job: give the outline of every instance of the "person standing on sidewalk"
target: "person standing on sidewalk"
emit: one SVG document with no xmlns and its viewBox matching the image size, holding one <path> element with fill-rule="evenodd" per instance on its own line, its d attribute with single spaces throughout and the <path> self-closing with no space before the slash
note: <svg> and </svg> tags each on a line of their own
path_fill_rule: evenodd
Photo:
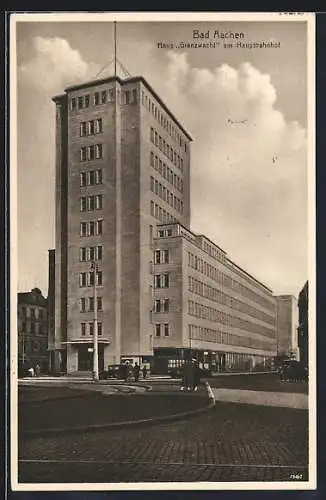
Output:
<svg viewBox="0 0 326 500">
<path fill-rule="evenodd" d="M 142 371 L 144 380 L 145 378 L 146 380 L 147 373 L 147 369 L 146 365 L 144 365 Z"/>
<path fill-rule="evenodd" d="M 139 378 L 140 368 L 137 362 L 136 361 L 134 368 L 134 376 L 135 382 L 138 382 Z"/>
</svg>

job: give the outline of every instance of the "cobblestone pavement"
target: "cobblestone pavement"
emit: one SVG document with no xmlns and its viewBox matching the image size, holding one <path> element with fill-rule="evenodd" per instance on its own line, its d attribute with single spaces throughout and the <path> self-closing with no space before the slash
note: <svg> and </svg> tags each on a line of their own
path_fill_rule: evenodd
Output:
<svg viewBox="0 0 326 500">
<path fill-rule="evenodd" d="M 145 428 L 88 433 L 25 440 L 19 443 L 19 482 L 109 482 L 180 481 L 291 481 L 291 474 L 297 474 L 300 480 L 307 480 L 308 420 L 308 413 L 303 410 L 222 403 L 217 403 L 216 407 L 209 412 L 189 420 L 157 425 L 152 427 Z"/>
</svg>

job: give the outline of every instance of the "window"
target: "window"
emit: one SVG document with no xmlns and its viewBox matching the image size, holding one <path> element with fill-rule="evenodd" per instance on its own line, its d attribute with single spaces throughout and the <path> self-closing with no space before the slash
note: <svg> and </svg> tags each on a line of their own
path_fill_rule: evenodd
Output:
<svg viewBox="0 0 326 500">
<path fill-rule="evenodd" d="M 88 122 L 88 134 L 90 135 L 94 135 L 95 128 L 94 125 L 94 120 L 92 120 Z"/>
<path fill-rule="evenodd" d="M 96 92 L 94 95 L 94 105 L 99 105 L 100 103 L 100 96 L 99 92 Z"/>
<path fill-rule="evenodd" d="M 87 234 L 87 223 L 85 222 L 81 222 L 80 225 L 80 236 L 86 236 Z"/>
<path fill-rule="evenodd" d="M 88 184 L 90 185 L 94 185 L 95 183 L 95 172 L 93 171 L 89 171 L 88 174 Z"/>
<path fill-rule="evenodd" d="M 87 157 L 87 151 L 86 147 L 82 147 L 80 150 L 80 161 L 86 161 Z"/>
<path fill-rule="evenodd" d="M 86 261 L 86 249 L 87 248 L 84 247 L 80 248 L 80 261 Z"/>
<path fill-rule="evenodd" d="M 88 252 L 89 250 L 89 259 L 90 261 L 94 261 L 95 259 L 95 247 L 89 247 Z"/>
<path fill-rule="evenodd" d="M 95 206 L 96 210 L 101 210 L 103 207 L 103 196 L 101 193 L 100 195 L 96 195 L 95 198 Z"/>
<path fill-rule="evenodd" d="M 102 133 L 102 119 L 100 118 L 98 119 L 96 119 L 94 123 L 95 125 L 95 132 L 96 134 L 101 133 Z"/>
<path fill-rule="evenodd" d="M 97 324 L 97 330 L 98 336 L 102 336 L 102 324 L 103 323 L 99 322 Z"/>
<path fill-rule="evenodd" d="M 150 180 L 150 189 L 153 193 L 154 191 L 154 179 L 151 175 Z"/>
<path fill-rule="evenodd" d="M 164 336 L 169 336 L 169 325 L 170 324 L 166 323 L 164 325 Z"/>
<path fill-rule="evenodd" d="M 31 310 L 31 318 L 35 318 L 35 310 L 33 307 Z"/>
<path fill-rule="evenodd" d="M 154 287 L 157 288 L 161 288 L 161 276 L 159 275 L 155 275 L 154 278 Z"/>
<path fill-rule="evenodd" d="M 102 271 L 98 271 L 97 274 L 97 281 L 96 285 L 101 286 L 102 286 Z"/>
<path fill-rule="evenodd" d="M 84 100 L 82 96 L 78 97 L 78 107 L 79 109 L 83 109 L 84 107 Z"/>
<path fill-rule="evenodd" d="M 71 101 L 71 109 L 72 111 L 76 110 L 76 103 L 77 105 L 76 101 L 76 98 L 72 98 Z"/>
<path fill-rule="evenodd" d="M 94 311 L 94 297 L 89 297 L 89 311 L 92 312 Z"/>
<path fill-rule="evenodd" d="M 137 90 L 135 89 L 132 90 L 132 95 L 133 103 L 137 103 Z"/>
<path fill-rule="evenodd" d="M 165 299 L 163 299 L 163 311 L 165 312 L 169 312 L 169 299 L 167 298 Z"/>
<path fill-rule="evenodd" d="M 85 212 L 86 210 L 86 197 L 81 197 L 80 200 L 80 210 L 81 212 Z"/>
<path fill-rule="evenodd" d="M 167 236 L 172 236 L 172 229 L 168 229 L 167 232 Z"/>
<path fill-rule="evenodd" d="M 86 176 L 86 172 L 81 172 L 80 175 L 80 187 L 85 187 L 86 185 L 87 178 Z"/>
<path fill-rule="evenodd" d="M 95 207 L 95 197 L 93 196 L 89 196 L 88 199 L 88 211 L 94 211 Z"/>
<path fill-rule="evenodd" d="M 94 271 L 92 271 L 88 273 L 88 286 L 94 286 Z"/>
<path fill-rule="evenodd" d="M 156 264 L 160 264 L 161 262 L 161 251 L 159 250 L 155 250 L 154 255 L 154 263 Z"/>
<path fill-rule="evenodd" d="M 86 287 L 87 284 L 86 279 L 86 274 L 87 273 L 83 272 L 81 274 L 80 272 L 79 279 L 80 287 Z"/>
<path fill-rule="evenodd" d="M 89 160 L 93 160 L 95 156 L 95 147 L 94 145 L 90 145 L 87 149 L 87 159 Z"/>
<path fill-rule="evenodd" d="M 164 288 L 168 288 L 169 286 L 169 274 L 165 273 L 167 274 L 165 274 L 162 276 L 163 280 L 163 286 Z"/>
<path fill-rule="evenodd" d="M 35 323 L 32 322 L 30 325 L 30 329 L 31 333 L 35 333 Z"/>
<path fill-rule="evenodd" d="M 153 217 L 154 215 L 154 203 L 152 200 L 150 203 L 150 212 Z"/>
<path fill-rule="evenodd" d="M 155 300 L 154 307 L 154 311 L 158 313 L 161 311 L 161 301 L 159 300 Z"/>
<path fill-rule="evenodd" d="M 86 310 L 86 300 L 83 296 L 80 300 L 80 312 L 85 312 Z"/>
<path fill-rule="evenodd" d="M 100 169 L 96 170 L 95 175 L 95 180 L 96 184 L 102 184 L 102 171 L 103 170 Z"/>
<path fill-rule="evenodd" d="M 96 150 L 96 159 L 98 159 L 102 158 L 102 144 L 98 144 L 95 146 Z"/>
<path fill-rule="evenodd" d="M 153 144 L 154 142 L 154 130 L 151 126 L 150 131 L 150 139 Z"/>
<path fill-rule="evenodd" d="M 96 249 L 96 259 L 98 260 L 102 260 L 102 256 L 103 252 L 102 246 L 97 246 Z"/>
<path fill-rule="evenodd" d="M 88 108 L 90 104 L 90 97 L 89 95 L 85 95 L 85 108 Z"/>
<path fill-rule="evenodd" d="M 102 311 L 102 297 L 97 297 L 97 309 L 98 311 Z"/>
<path fill-rule="evenodd" d="M 94 236 L 95 230 L 95 222 L 93 221 L 89 221 L 88 226 L 88 235 L 90 236 Z"/>
<path fill-rule="evenodd" d="M 155 335 L 158 337 L 160 337 L 161 333 L 161 329 L 160 324 L 156 324 L 155 327 Z"/>
<path fill-rule="evenodd" d="M 81 122 L 80 125 L 80 135 L 81 137 L 86 135 L 87 131 L 86 126 L 86 122 Z"/>
<path fill-rule="evenodd" d="M 96 233 L 97 235 L 101 235 L 103 230 L 103 220 L 98 220 L 96 224 L 97 228 L 96 226 Z"/>
<path fill-rule="evenodd" d="M 162 253 L 162 263 L 168 263 L 169 261 L 169 254 L 168 250 L 163 250 Z"/>
<path fill-rule="evenodd" d="M 92 336 L 94 335 L 94 324 L 93 322 L 89 322 L 89 335 Z"/>
<path fill-rule="evenodd" d="M 105 90 L 101 92 L 101 103 L 104 104 L 106 103 L 107 94 Z"/>
</svg>

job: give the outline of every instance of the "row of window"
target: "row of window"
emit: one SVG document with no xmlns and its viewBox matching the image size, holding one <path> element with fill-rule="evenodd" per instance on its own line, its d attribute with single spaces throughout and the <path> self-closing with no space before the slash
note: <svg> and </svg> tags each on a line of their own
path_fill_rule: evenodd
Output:
<svg viewBox="0 0 326 500">
<path fill-rule="evenodd" d="M 238 335 L 223 331 L 190 324 L 189 327 L 189 333 L 190 339 L 203 341 L 210 342 L 227 345 L 231 345 L 252 348 L 256 349 L 260 349 L 271 350 L 274 346 L 269 342 L 267 342 L 262 339 L 252 338 Z"/>
<path fill-rule="evenodd" d="M 19 354 L 25 353 L 23 354 L 27 355 L 32 354 L 36 352 L 38 353 L 42 353 L 43 355 L 47 355 L 47 352 L 48 344 L 47 340 L 43 341 L 35 340 L 24 340 L 20 339 L 19 342 Z"/>
<path fill-rule="evenodd" d="M 23 321 L 21 324 L 21 332 L 23 333 L 42 334 L 46 334 L 47 332 L 47 327 L 46 323 L 31 322 L 27 321 Z"/>
<path fill-rule="evenodd" d="M 81 272 L 79 275 L 79 286 L 81 287 L 85 287 L 94 286 L 94 283 L 95 275 L 94 271 L 91 271 L 87 272 Z M 96 274 L 96 286 L 102 286 L 103 282 L 102 277 L 102 271 L 97 271 Z"/>
<path fill-rule="evenodd" d="M 157 180 L 152 176 L 150 178 L 150 188 L 153 193 L 157 195 L 164 201 L 170 205 L 173 208 L 182 214 L 183 212 L 183 202 L 176 196 L 171 192 Z"/>
<path fill-rule="evenodd" d="M 189 291 L 193 293 L 204 297 L 210 300 L 224 305 L 238 311 L 249 315 L 255 318 L 275 326 L 275 318 L 243 302 L 236 299 L 225 293 L 220 290 L 210 286 L 188 275 L 188 287 Z"/>
<path fill-rule="evenodd" d="M 86 211 L 90 212 L 96 210 L 102 210 L 103 206 L 103 194 L 99 194 L 97 195 L 84 196 L 80 198 L 80 212 L 86 212 Z"/>
<path fill-rule="evenodd" d="M 212 257 L 216 260 L 218 260 L 224 262 L 225 260 L 225 253 L 214 246 L 210 244 L 204 239 L 202 241 L 202 249 Z"/>
<path fill-rule="evenodd" d="M 163 223 L 166 223 L 177 222 L 177 219 L 164 209 L 157 204 L 152 201 L 150 203 L 150 212 L 152 216 L 159 220 Z"/>
<path fill-rule="evenodd" d="M 82 322 L 81 325 L 81 336 L 88 336 L 86 335 L 93 336 L 94 334 L 94 322 L 90 322 L 86 323 L 87 322 Z M 97 335 L 100 336 L 102 335 L 102 322 L 97 322 Z"/>
<path fill-rule="evenodd" d="M 241 318 L 227 314 L 222 311 L 190 300 L 188 302 L 188 313 L 193 316 L 208 320 L 213 322 L 220 323 L 236 328 L 253 333 L 255 333 L 271 338 L 275 338 L 275 331 L 271 329 Z"/>
<path fill-rule="evenodd" d="M 80 312 L 94 312 L 95 304 L 95 298 L 93 297 L 81 297 L 80 300 Z M 97 304 L 97 311 L 102 311 L 102 298 L 101 296 L 97 296 L 96 300 Z"/>
<path fill-rule="evenodd" d="M 150 139 L 153 144 L 160 149 L 161 152 L 176 166 L 183 172 L 184 164 L 183 159 L 162 137 L 153 127 L 150 127 Z"/>
<path fill-rule="evenodd" d="M 164 323 L 162 324 L 155 324 L 155 336 L 158 337 L 164 336 L 167 337 L 170 335 L 170 327 L 169 323 Z"/>
<path fill-rule="evenodd" d="M 157 264 L 165 264 L 169 263 L 169 251 L 166 249 L 162 250 L 155 250 L 154 253 L 154 263 Z"/>
<path fill-rule="evenodd" d="M 89 236 L 93 236 L 102 235 L 103 231 L 103 221 L 104 220 L 100 219 L 98 220 L 84 221 L 80 222 L 80 236 L 86 237 Z"/>
<path fill-rule="evenodd" d="M 272 303 L 260 295 L 252 291 L 252 290 L 233 278 L 219 270 L 202 259 L 198 257 L 190 252 L 188 252 L 188 265 L 194 269 L 202 273 L 206 276 L 215 281 L 233 290 L 266 308 L 274 313 L 274 308 Z"/>
<path fill-rule="evenodd" d="M 157 299 L 154 301 L 153 312 L 158 313 L 165 313 L 169 312 L 169 300 L 168 298 L 164 298 L 162 299 Z"/>
<path fill-rule="evenodd" d="M 21 316 L 28 318 L 34 318 L 45 319 L 46 317 L 46 310 L 44 309 L 26 306 L 21 306 L 18 310 L 21 314 Z"/>
<path fill-rule="evenodd" d="M 173 140 L 182 148 L 187 152 L 187 144 L 178 131 L 178 130 L 173 124 L 165 115 L 155 103 L 142 91 L 142 105 L 150 112 L 151 112 L 154 117 L 160 124 L 168 133 Z"/>
<path fill-rule="evenodd" d="M 80 260 L 81 262 L 90 261 L 92 262 L 96 260 L 102 260 L 103 254 L 103 249 L 102 245 L 98 245 L 98 246 L 85 247 L 81 247 L 80 250 Z"/>
<path fill-rule="evenodd" d="M 84 146 L 80 148 L 80 160 L 81 162 L 86 161 L 90 161 L 95 159 L 99 159 L 103 158 L 103 145 L 101 144 L 93 144 L 88 146 Z"/>
<path fill-rule="evenodd" d="M 169 274 L 167 273 L 163 273 L 165 274 L 160 274 L 154 275 L 154 288 L 158 289 L 163 288 L 168 288 L 169 286 Z"/>
<path fill-rule="evenodd" d="M 77 97 L 73 97 L 71 100 L 70 107 L 71 111 L 79 110 L 88 108 L 92 105 L 95 106 L 109 102 L 114 102 L 115 98 L 115 89 L 109 89 L 108 91 L 104 90 L 100 92 L 95 92 L 92 96 L 89 94 Z"/>
<path fill-rule="evenodd" d="M 98 119 L 88 121 L 84 121 L 80 123 L 80 136 L 82 137 L 91 135 L 95 135 L 101 133 L 102 133 L 103 129 L 102 118 L 98 118 Z"/>
<path fill-rule="evenodd" d="M 102 174 L 102 169 L 96 169 L 98 170 L 85 171 L 80 173 L 80 187 L 90 186 L 102 184 L 103 177 Z"/>
<path fill-rule="evenodd" d="M 172 228 L 168 228 L 170 229 L 165 229 L 163 230 L 161 229 L 157 231 L 157 237 L 164 238 L 164 237 L 168 237 L 172 236 L 173 233 Z"/>
<path fill-rule="evenodd" d="M 173 172 L 173 170 L 168 167 L 165 162 L 164 162 L 156 155 L 152 152 L 150 152 L 150 165 L 165 179 L 178 190 L 182 193 L 183 191 L 183 183 L 182 179 Z"/>
</svg>

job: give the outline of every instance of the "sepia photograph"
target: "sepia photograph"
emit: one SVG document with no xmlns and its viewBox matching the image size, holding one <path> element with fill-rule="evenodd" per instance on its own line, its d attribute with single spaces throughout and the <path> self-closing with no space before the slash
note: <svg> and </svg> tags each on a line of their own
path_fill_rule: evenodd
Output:
<svg viewBox="0 0 326 500">
<path fill-rule="evenodd" d="M 11 478 L 12 490 L 281 489 L 316 489 L 315 160 L 315 30 L 315 14 L 257 13 L 102 13 L 11 14 L 10 22 L 10 75 L 11 365 Z"/>
</svg>

